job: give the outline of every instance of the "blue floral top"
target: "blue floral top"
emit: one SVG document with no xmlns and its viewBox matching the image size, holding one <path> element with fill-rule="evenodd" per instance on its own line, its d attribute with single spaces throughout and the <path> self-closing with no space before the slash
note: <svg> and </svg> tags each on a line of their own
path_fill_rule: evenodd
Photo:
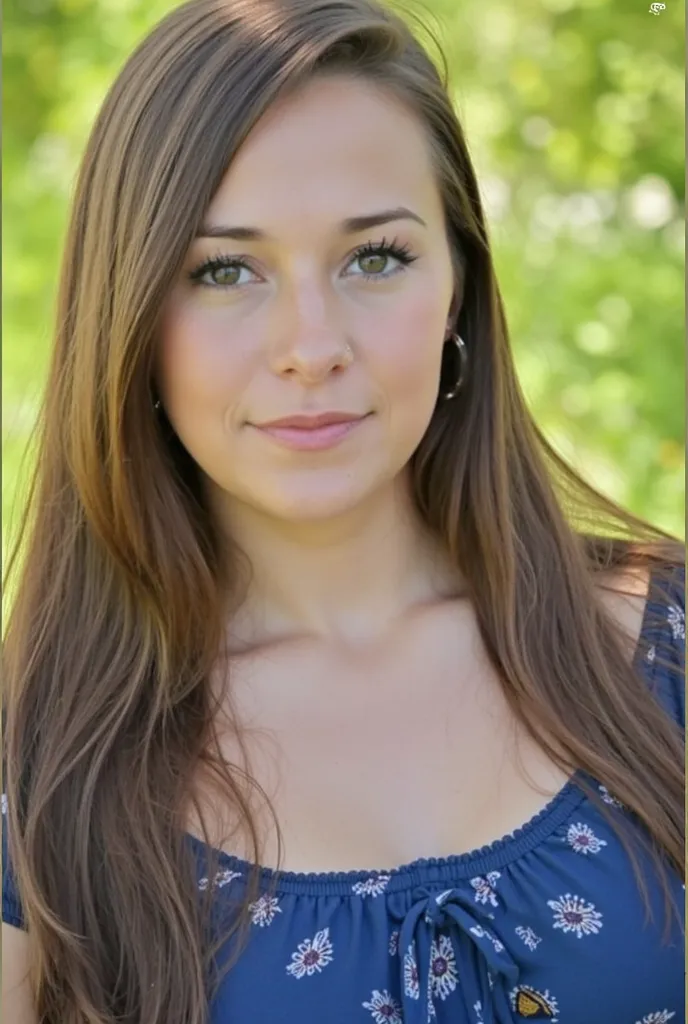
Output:
<svg viewBox="0 0 688 1024">
<path fill-rule="evenodd" d="M 668 941 L 663 941 L 666 921 L 663 894 L 655 875 L 648 876 L 652 918 L 648 921 L 629 858 L 601 812 L 577 785 L 578 772 L 543 810 L 513 834 L 463 855 L 418 860 L 393 869 L 314 874 L 262 870 L 260 897 L 251 904 L 251 933 L 237 964 L 225 976 L 210 1007 L 210 1024 L 457 1024 L 515 1024 L 532 1019 L 579 1024 L 685 1024 L 683 931 L 675 921 Z M 648 603 L 635 658 L 666 712 L 685 730 L 685 570 L 681 568 L 658 602 Z M 198 866 L 198 889 L 213 887 L 218 915 L 241 896 L 249 864 L 222 852 L 212 882 L 204 869 L 209 850 L 197 837 L 186 835 Z M 6 830 L 3 826 L 3 921 L 23 927 L 21 908 L 7 864 Z M 672 669 L 660 668 L 654 657 L 658 631 L 664 632 L 672 650 Z M 622 804 L 588 776 L 612 815 L 628 816 Z M 686 890 L 676 874 L 668 874 L 675 902 L 683 909 Z M 649 609 L 661 613 L 661 622 L 651 623 Z M 650 867 L 649 855 L 640 852 L 640 865 Z M 221 965 L 229 949 L 226 945 L 217 957 Z"/>
</svg>

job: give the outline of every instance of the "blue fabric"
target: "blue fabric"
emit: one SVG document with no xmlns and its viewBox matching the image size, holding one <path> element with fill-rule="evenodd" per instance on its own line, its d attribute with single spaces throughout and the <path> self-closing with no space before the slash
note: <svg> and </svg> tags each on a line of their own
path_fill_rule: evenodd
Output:
<svg viewBox="0 0 688 1024">
<path fill-rule="evenodd" d="M 422 860 L 386 871 L 309 874 L 281 872 L 275 888 L 251 905 L 252 924 L 248 945 L 223 981 L 211 1007 L 210 1024 L 403 1024 L 512 1024 L 536 1018 L 566 1024 L 684 1024 L 684 936 L 677 922 L 664 942 L 665 906 L 649 855 L 639 852 L 653 914 L 648 922 L 629 857 L 602 812 L 577 784 L 586 779 L 600 794 L 608 812 L 638 827 L 623 806 L 595 781 L 578 773 L 538 815 L 516 832 L 481 849 L 459 856 Z M 648 602 L 635 660 L 668 714 L 685 730 L 685 570 L 680 568 L 660 599 Z M 222 853 L 219 873 L 212 879 L 218 923 L 242 893 L 249 864 Z M 3 872 L 3 920 L 20 925 L 21 913 L 9 873 Z M 211 884 L 205 872 L 208 849 L 195 836 L 186 836 L 198 863 L 199 890 Z M 661 633 L 670 642 L 671 668 L 660 667 L 654 650 Z M 682 909 L 686 892 L 676 873 L 668 872 L 675 903 Z M 264 869 L 260 886 L 266 891 L 275 874 Z M 231 948 L 226 945 L 218 957 L 221 964 Z"/>
</svg>

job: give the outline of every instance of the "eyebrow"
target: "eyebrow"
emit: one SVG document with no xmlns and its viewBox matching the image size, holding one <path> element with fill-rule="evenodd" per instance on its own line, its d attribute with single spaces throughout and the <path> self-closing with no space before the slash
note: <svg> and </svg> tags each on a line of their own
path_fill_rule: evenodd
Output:
<svg viewBox="0 0 688 1024">
<path fill-rule="evenodd" d="M 425 221 L 412 211 L 404 206 L 371 214 L 351 217 L 341 222 L 339 226 L 339 232 L 344 235 L 353 234 L 396 220 L 407 219 L 415 221 L 427 228 Z M 242 241 L 263 241 L 274 240 L 264 230 L 254 227 L 237 226 L 233 227 L 220 225 L 215 226 L 205 224 L 200 227 L 196 238 L 224 238 Z"/>
</svg>

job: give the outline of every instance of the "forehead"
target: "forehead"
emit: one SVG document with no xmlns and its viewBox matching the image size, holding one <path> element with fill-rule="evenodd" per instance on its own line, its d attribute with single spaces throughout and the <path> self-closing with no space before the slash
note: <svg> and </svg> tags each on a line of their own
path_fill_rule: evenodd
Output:
<svg viewBox="0 0 688 1024">
<path fill-rule="evenodd" d="M 344 75 L 313 79 L 293 95 L 277 101 L 257 123 L 234 158 L 210 206 L 206 220 L 211 223 L 241 217 L 241 222 L 276 228 L 280 221 L 294 220 L 304 227 L 313 220 L 340 218 L 396 205 L 422 206 L 428 216 L 440 209 L 431 160 L 431 152 L 424 126 L 410 107 L 379 85 Z"/>
</svg>

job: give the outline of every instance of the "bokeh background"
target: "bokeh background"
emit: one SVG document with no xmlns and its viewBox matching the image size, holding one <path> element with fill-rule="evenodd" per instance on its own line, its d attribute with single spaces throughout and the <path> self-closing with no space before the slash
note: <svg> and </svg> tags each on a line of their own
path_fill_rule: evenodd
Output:
<svg viewBox="0 0 688 1024">
<path fill-rule="evenodd" d="M 684 4 L 670 0 L 654 15 L 647 0 L 424 0 L 423 5 L 407 0 L 404 10 L 416 11 L 439 37 L 448 59 L 453 93 L 480 181 L 519 372 L 535 417 L 561 453 L 599 488 L 656 524 L 684 537 L 685 370 L 684 321 L 684 249 L 685 225 Z M 176 5 L 175 0 L 3 0 L 3 552 L 10 537 L 12 508 L 22 493 L 27 463 L 19 467 L 44 381 L 51 338 L 56 281 L 68 207 L 80 155 L 96 111 L 123 61 L 151 25 Z"/>
</svg>

